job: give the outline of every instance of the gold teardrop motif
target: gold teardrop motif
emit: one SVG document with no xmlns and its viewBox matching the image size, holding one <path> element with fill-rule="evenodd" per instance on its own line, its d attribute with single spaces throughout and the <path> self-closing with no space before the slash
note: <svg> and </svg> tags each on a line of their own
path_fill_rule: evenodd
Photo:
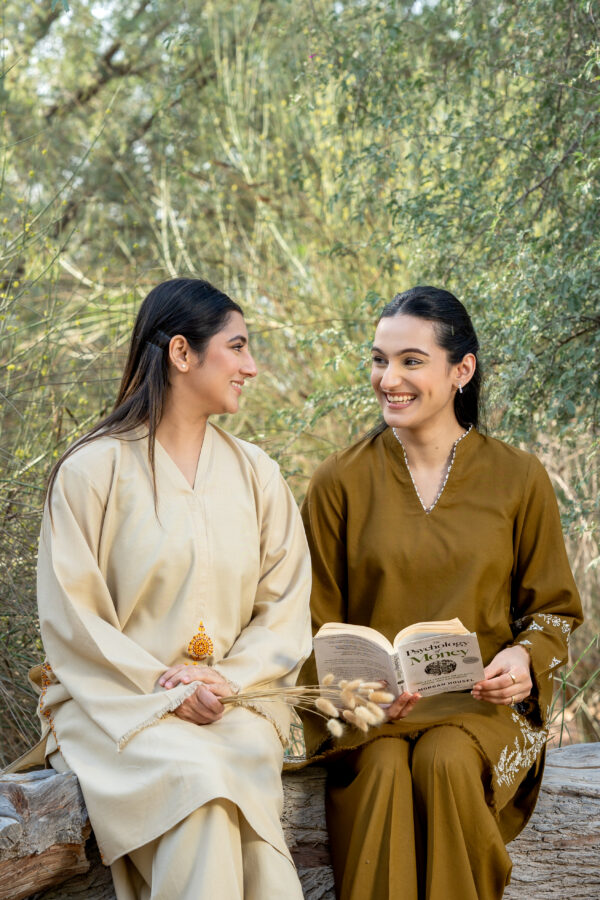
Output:
<svg viewBox="0 0 600 900">
<path fill-rule="evenodd" d="M 192 637 L 188 645 L 188 653 L 194 660 L 200 660 L 213 654 L 213 643 L 211 639 L 206 633 L 204 625 L 201 620 L 198 627 L 198 633 Z"/>
</svg>

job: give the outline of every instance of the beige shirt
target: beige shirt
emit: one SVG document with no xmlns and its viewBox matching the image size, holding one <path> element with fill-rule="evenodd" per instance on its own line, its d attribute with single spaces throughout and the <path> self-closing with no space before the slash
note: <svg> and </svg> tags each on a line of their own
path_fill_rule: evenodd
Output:
<svg viewBox="0 0 600 900">
<path fill-rule="evenodd" d="M 204 802 L 222 796 L 236 803 L 259 835 L 287 854 L 279 826 L 281 750 L 289 729 L 289 707 L 277 701 L 253 709 L 232 707 L 219 722 L 199 727 L 169 714 L 195 687 L 182 684 L 168 691 L 156 686 L 158 677 L 172 664 L 191 661 L 187 646 L 202 624 L 214 647 L 209 663 L 239 687 L 294 684 L 300 664 L 310 651 L 308 603 L 310 572 L 306 543 L 297 507 L 274 462 L 259 449 L 208 424 L 193 489 L 164 449 L 156 442 L 156 507 L 146 438 L 132 440 L 103 437 L 76 451 L 60 468 L 51 499 L 52 516 L 45 510 L 39 549 L 38 596 L 41 632 L 48 663 L 40 706 L 42 719 L 51 727 L 48 755 L 58 746 L 68 765 L 77 772 L 100 847 L 107 863 L 158 836 Z"/>
</svg>

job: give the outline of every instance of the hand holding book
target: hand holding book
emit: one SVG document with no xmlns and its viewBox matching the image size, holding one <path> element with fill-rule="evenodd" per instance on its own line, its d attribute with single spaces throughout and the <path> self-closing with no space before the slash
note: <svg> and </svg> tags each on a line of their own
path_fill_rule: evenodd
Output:
<svg viewBox="0 0 600 900">
<path fill-rule="evenodd" d="M 361 677 L 370 681 L 383 680 L 397 699 L 405 694 L 427 696 L 439 693 L 472 689 L 475 684 L 484 681 L 485 677 L 477 636 L 469 632 L 457 618 L 451 620 L 417 623 L 401 630 L 391 642 L 376 630 L 365 626 L 340 623 L 325 623 L 314 638 L 315 657 L 320 680 L 330 671 L 337 680 Z M 394 706 L 395 719 L 410 700 L 406 696 L 404 701 Z"/>
<path fill-rule="evenodd" d="M 475 698 L 502 705 L 512 705 L 529 697 L 533 686 L 531 676 L 529 652 L 522 646 L 513 646 L 506 648 L 499 652 L 485 669 L 485 678 L 474 685 L 472 693 Z"/>
</svg>

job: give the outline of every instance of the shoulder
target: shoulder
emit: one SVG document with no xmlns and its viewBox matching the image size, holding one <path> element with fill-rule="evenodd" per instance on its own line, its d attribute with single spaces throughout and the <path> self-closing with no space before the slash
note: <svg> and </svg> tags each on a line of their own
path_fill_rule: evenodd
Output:
<svg viewBox="0 0 600 900">
<path fill-rule="evenodd" d="M 147 448 L 147 441 L 138 439 L 134 435 L 114 436 L 102 435 L 84 444 L 76 443 L 58 469 L 53 490 L 59 489 L 67 493 L 78 490 L 90 490 L 105 499 L 123 463 L 123 459 L 132 453 L 134 444 L 138 449 L 140 442 Z"/>
<path fill-rule="evenodd" d="M 276 461 L 269 456 L 266 452 L 256 445 L 231 434 L 218 426 L 210 423 L 208 427 L 212 428 L 214 441 L 218 452 L 230 454 L 237 462 L 240 467 L 255 475 L 259 482 L 263 486 L 279 473 L 279 467 Z"/>
<path fill-rule="evenodd" d="M 474 448 L 478 457 L 487 464 L 504 471 L 509 471 L 515 477 L 526 480 L 548 477 L 544 466 L 534 453 L 514 446 L 496 438 L 476 432 L 475 437 Z"/>
<path fill-rule="evenodd" d="M 325 489 L 329 488 L 342 490 L 351 488 L 354 484 L 358 484 L 365 474 L 365 468 L 375 465 L 379 452 L 384 432 L 375 436 L 369 435 L 360 439 L 349 447 L 336 452 L 324 460 L 316 469 L 311 479 L 310 489 Z"/>
<path fill-rule="evenodd" d="M 476 433 L 467 462 L 470 474 L 483 491 L 488 491 L 490 495 L 501 496 L 505 502 L 521 508 L 527 507 L 534 497 L 546 503 L 556 503 L 554 488 L 545 467 L 535 454 L 486 435 Z"/>
<path fill-rule="evenodd" d="M 66 471 L 72 470 L 87 471 L 92 472 L 97 469 L 112 465 L 121 455 L 123 441 L 118 437 L 102 435 L 84 444 L 75 443 L 69 455 L 60 468 Z"/>
</svg>

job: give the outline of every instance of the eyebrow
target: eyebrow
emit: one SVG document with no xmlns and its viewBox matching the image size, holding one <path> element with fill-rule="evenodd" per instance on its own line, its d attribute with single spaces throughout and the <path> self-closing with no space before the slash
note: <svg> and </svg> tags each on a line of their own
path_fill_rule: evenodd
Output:
<svg viewBox="0 0 600 900">
<path fill-rule="evenodd" d="M 422 349 L 418 348 L 405 348 L 392 355 L 399 356 L 408 353 L 417 353 L 428 357 L 431 355 Z M 384 355 L 388 355 L 386 353 L 375 346 L 372 347 L 372 352 L 376 352 Z"/>
<path fill-rule="evenodd" d="M 240 341 L 244 343 L 245 344 L 247 344 L 248 340 L 245 335 L 240 334 L 229 338 L 227 342 Z"/>
</svg>

